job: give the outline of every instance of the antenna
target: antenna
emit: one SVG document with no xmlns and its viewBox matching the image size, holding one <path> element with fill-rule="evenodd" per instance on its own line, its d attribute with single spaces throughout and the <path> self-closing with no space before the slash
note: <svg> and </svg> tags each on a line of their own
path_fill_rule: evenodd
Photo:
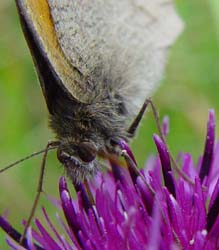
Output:
<svg viewBox="0 0 219 250">
<path fill-rule="evenodd" d="M 5 167 L 1 169 L 0 168 L 0 173 L 1 173 L 21 163 L 22 162 L 27 160 L 31 158 L 41 154 L 45 152 L 45 151 L 49 151 L 54 149 L 58 147 L 59 146 L 52 146 L 52 147 L 38 151 L 39 152 L 35 152 L 23 158 L 16 161 Z"/>
</svg>

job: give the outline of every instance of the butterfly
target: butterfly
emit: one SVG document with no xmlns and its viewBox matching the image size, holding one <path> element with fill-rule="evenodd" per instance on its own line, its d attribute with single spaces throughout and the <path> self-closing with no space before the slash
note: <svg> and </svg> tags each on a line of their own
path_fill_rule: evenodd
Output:
<svg viewBox="0 0 219 250">
<path fill-rule="evenodd" d="M 120 140 L 127 141 L 134 136 L 135 129 L 130 122 L 135 119 L 145 100 L 156 88 L 163 74 L 168 50 L 182 30 L 183 25 L 175 10 L 172 1 L 126 0 L 117 1 L 113 0 L 73 0 L 37 0 L 16 0 L 17 6 L 24 34 L 31 52 L 49 112 L 50 126 L 57 136 L 56 142 L 58 159 L 63 163 L 68 175 L 73 182 L 81 181 L 86 177 L 94 174 L 99 168 L 97 155 L 107 156 L 117 153 L 117 145 Z"/>
<path fill-rule="evenodd" d="M 62 164 L 72 182 L 76 184 L 93 175 L 101 168 L 97 156 L 108 158 L 121 155 L 121 141 L 128 141 L 134 136 L 147 105 L 147 100 L 158 86 L 163 75 L 169 49 L 183 29 L 183 23 L 177 14 L 172 1 L 156 0 L 68 0 L 16 0 L 17 7 L 23 32 L 30 50 L 49 112 L 50 127 L 56 133 L 56 140 L 48 143 L 45 149 L 25 158 L 29 158 L 40 153 L 44 153 L 40 175 L 37 194 L 21 240 L 23 240 L 34 213 L 42 188 L 43 176 L 47 154 L 50 149 L 56 149 L 58 159 Z M 25 159 L 23 159 L 4 168 L 1 172 Z"/>
</svg>

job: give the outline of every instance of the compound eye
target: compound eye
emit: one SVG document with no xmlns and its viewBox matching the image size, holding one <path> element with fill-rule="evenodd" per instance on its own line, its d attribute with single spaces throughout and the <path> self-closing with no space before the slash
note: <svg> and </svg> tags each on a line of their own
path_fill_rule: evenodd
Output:
<svg viewBox="0 0 219 250">
<path fill-rule="evenodd" d="M 78 155 L 82 161 L 86 162 L 87 163 L 91 162 L 92 161 L 96 158 L 97 152 L 97 148 L 94 143 L 90 142 L 83 142 L 79 144 L 77 148 L 78 154 Z"/>
</svg>

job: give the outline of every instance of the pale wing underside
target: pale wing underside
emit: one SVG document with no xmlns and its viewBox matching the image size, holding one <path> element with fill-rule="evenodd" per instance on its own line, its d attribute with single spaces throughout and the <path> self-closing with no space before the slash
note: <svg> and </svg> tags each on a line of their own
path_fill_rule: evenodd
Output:
<svg viewBox="0 0 219 250">
<path fill-rule="evenodd" d="M 99 95 L 100 90 L 108 86 L 112 91 L 116 88 L 119 91 L 127 98 L 127 102 L 134 102 L 138 107 L 142 102 L 156 87 L 162 76 L 166 58 L 167 50 L 173 43 L 183 27 L 182 23 L 175 11 L 172 1 L 158 0 L 69 0 L 48 0 L 52 17 L 60 46 L 69 63 L 80 72 L 87 80 L 84 84 L 94 91 L 91 93 L 86 93 L 88 100 L 92 101 L 94 97 Z M 69 80 L 63 83 L 69 90 Z"/>
<path fill-rule="evenodd" d="M 75 68 L 70 64 L 63 53 L 58 40 L 56 34 L 50 12 L 49 6 L 47 0 L 16 0 L 22 25 L 24 30 L 27 41 L 31 50 L 38 73 L 41 81 L 41 85 L 49 107 L 50 109 L 50 103 L 53 100 L 48 100 L 48 94 L 46 89 L 49 86 L 44 86 L 49 83 L 44 81 L 48 74 L 48 71 L 53 72 L 52 74 L 56 79 L 56 84 L 58 84 L 73 97 L 78 101 L 86 103 L 90 101 L 90 96 L 93 92 L 93 90 L 89 88 L 90 84 L 85 84 L 86 80 L 82 74 Z M 38 60 L 41 55 L 47 62 L 47 64 L 43 70 L 42 68 L 42 58 Z"/>
</svg>

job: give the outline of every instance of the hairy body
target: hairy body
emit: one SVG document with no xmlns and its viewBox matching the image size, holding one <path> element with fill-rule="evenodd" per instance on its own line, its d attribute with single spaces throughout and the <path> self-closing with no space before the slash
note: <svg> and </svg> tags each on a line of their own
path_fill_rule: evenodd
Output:
<svg viewBox="0 0 219 250">
<path fill-rule="evenodd" d="M 92 0 L 62 0 L 16 0 L 24 33 L 27 41 L 39 76 L 40 82 L 50 115 L 50 126 L 54 131 L 59 142 L 58 149 L 58 158 L 63 164 L 73 182 L 79 182 L 86 177 L 95 173 L 99 166 L 96 155 L 105 155 L 116 154 L 118 142 L 122 140 L 127 140 L 134 135 L 128 132 L 129 125 L 138 113 L 146 98 L 149 97 L 160 81 L 164 70 L 168 49 L 174 41 L 182 28 L 182 24 L 174 9 L 172 1 L 154 0 L 120 0 Z"/>
</svg>

